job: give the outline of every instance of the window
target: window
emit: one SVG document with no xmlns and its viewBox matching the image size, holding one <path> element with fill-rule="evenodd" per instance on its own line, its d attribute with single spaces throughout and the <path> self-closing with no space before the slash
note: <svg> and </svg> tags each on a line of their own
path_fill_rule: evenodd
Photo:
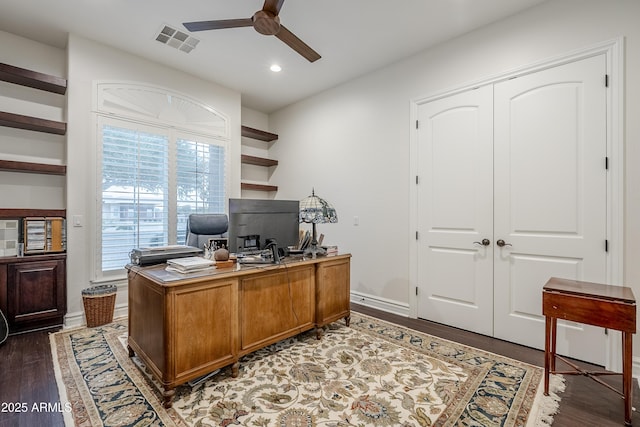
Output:
<svg viewBox="0 0 640 427">
<path fill-rule="evenodd" d="M 190 213 L 226 212 L 225 143 L 211 138 L 187 134 L 174 129 L 109 118 L 100 118 L 99 123 L 99 135 L 101 142 L 101 239 L 100 268 L 102 272 L 121 270 L 129 261 L 130 249 L 185 243 L 186 221 Z"/>
<path fill-rule="evenodd" d="M 225 152 L 224 147 L 180 138 L 177 142 L 176 168 L 177 172 L 177 213 L 178 217 L 177 242 L 184 242 L 186 237 L 186 221 L 190 213 L 226 212 L 225 171 L 224 167 L 225 161 Z"/>
<path fill-rule="evenodd" d="M 96 209 L 97 225 L 95 233 L 97 240 L 94 260 L 96 279 L 119 277 L 128 261 L 131 249 L 184 243 L 187 217 L 191 213 L 225 213 L 228 196 L 227 161 L 230 132 L 228 117 L 212 108 L 183 94 L 141 83 L 98 81 L 95 85 L 95 109 L 93 116 L 97 123 L 96 142 L 98 158 L 96 169 Z"/>
</svg>

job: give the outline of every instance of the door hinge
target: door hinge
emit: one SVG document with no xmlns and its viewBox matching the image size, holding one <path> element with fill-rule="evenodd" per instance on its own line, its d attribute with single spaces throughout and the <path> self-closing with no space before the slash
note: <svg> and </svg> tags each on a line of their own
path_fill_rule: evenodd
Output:
<svg viewBox="0 0 640 427">
<path fill-rule="evenodd" d="M 608 241 L 609 240 L 605 239 L 605 252 L 608 252 L 608 245 L 609 247 Z"/>
<path fill-rule="evenodd" d="M 418 288 L 416 285 L 415 290 L 415 295 L 418 295 Z"/>
<path fill-rule="evenodd" d="M 420 121 L 416 120 L 415 125 L 416 129 L 420 128 L 419 127 L 419 122 Z"/>
<path fill-rule="evenodd" d="M 419 184 L 419 178 L 416 174 L 415 181 L 416 185 Z"/>
<path fill-rule="evenodd" d="M 609 87 L 609 75 L 607 74 L 605 74 L 605 87 Z"/>
<path fill-rule="evenodd" d="M 605 157 L 605 169 L 608 170 L 609 168 L 609 157 L 607 157 L 609 156 Z"/>
<path fill-rule="evenodd" d="M 417 230 L 415 233 L 415 239 L 418 240 L 419 236 L 419 234 Z"/>
</svg>

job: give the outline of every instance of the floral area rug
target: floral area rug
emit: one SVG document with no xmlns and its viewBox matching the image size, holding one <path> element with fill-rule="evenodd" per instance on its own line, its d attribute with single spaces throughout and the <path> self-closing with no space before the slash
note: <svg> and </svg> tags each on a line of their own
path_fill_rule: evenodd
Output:
<svg viewBox="0 0 640 427">
<path fill-rule="evenodd" d="M 350 327 L 339 321 L 326 327 L 321 340 L 317 340 L 313 331 L 277 343 L 242 358 L 239 377 L 232 379 L 230 367 L 224 368 L 216 375 L 192 387 L 188 384 L 177 387 L 172 410 L 162 408 L 158 386 L 137 357 L 129 358 L 126 349 L 126 319 L 102 327 L 59 332 L 50 337 L 62 403 L 70 402 L 73 410 L 66 419 L 67 425 L 88 426 L 327 426 L 545 426 L 551 424 L 563 386 L 562 377 L 552 376 L 550 397 L 541 394 L 542 368 L 448 341 L 353 312 Z"/>
</svg>

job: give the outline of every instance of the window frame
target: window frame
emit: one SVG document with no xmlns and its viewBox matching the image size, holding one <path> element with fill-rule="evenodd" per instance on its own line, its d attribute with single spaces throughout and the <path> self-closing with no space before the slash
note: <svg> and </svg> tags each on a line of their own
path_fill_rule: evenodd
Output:
<svg viewBox="0 0 640 427">
<path fill-rule="evenodd" d="M 96 283 L 123 279 L 126 275 L 125 268 L 110 270 L 102 270 L 102 177 L 103 145 L 102 132 L 105 124 L 117 127 L 134 127 L 144 132 L 160 133 L 169 137 L 169 171 L 168 217 L 167 221 L 168 231 L 168 244 L 183 244 L 176 241 L 178 224 L 177 211 L 177 194 L 176 190 L 177 180 L 177 140 L 181 139 L 219 146 L 224 149 L 224 206 L 225 214 L 228 207 L 228 200 L 230 196 L 231 180 L 232 174 L 229 168 L 231 151 L 228 133 L 228 121 L 225 116 L 205 105 L 189 99 L 188 102 L 225 120 L 222 129 L 218 122 L 207 132 L 201 121 L 191 126 L 189 120 L 178 123 L 152 115 L 141 117 L 138 113 L 133 117 L 123 114 L 122 110 L 116 108 L 112 111 L 94 111 L 96 159 L 95 176 L 95 222 L 94 243 L 91 251 L 93 255 L 92 281 Z M 181 98 L 184 104 L 185 97 L 166 91 L 167 97 Z M 136 85 L 127 87 L 135 89 Z M 153 88 L 157 91 L 162 89 Z"/>
</svg>

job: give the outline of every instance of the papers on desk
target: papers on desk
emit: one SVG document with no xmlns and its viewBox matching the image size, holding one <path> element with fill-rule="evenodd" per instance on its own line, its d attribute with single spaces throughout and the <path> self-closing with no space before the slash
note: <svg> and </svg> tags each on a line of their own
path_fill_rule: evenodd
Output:
<svg viewBox="0 0 640 427">
<path fill-rule="evenodd" d="M 188 273 L 197 271 L 209 268 L 215 265 L 215 261 L 211 260 L 201 257 L 194 256 L 192 257 L 187 257 L 172 259 L 167 260 L 167 271 L 174 271 L 182 273 Z"/>
<path fill-rule="evenodd" d="M 306 249 L 306 247 L 310 244 L 311 240 L 311 234 L 309 230 L 299 230 L 299 239 L 297 247 L 297 249 L 302 250 Z"/>
</svg>

